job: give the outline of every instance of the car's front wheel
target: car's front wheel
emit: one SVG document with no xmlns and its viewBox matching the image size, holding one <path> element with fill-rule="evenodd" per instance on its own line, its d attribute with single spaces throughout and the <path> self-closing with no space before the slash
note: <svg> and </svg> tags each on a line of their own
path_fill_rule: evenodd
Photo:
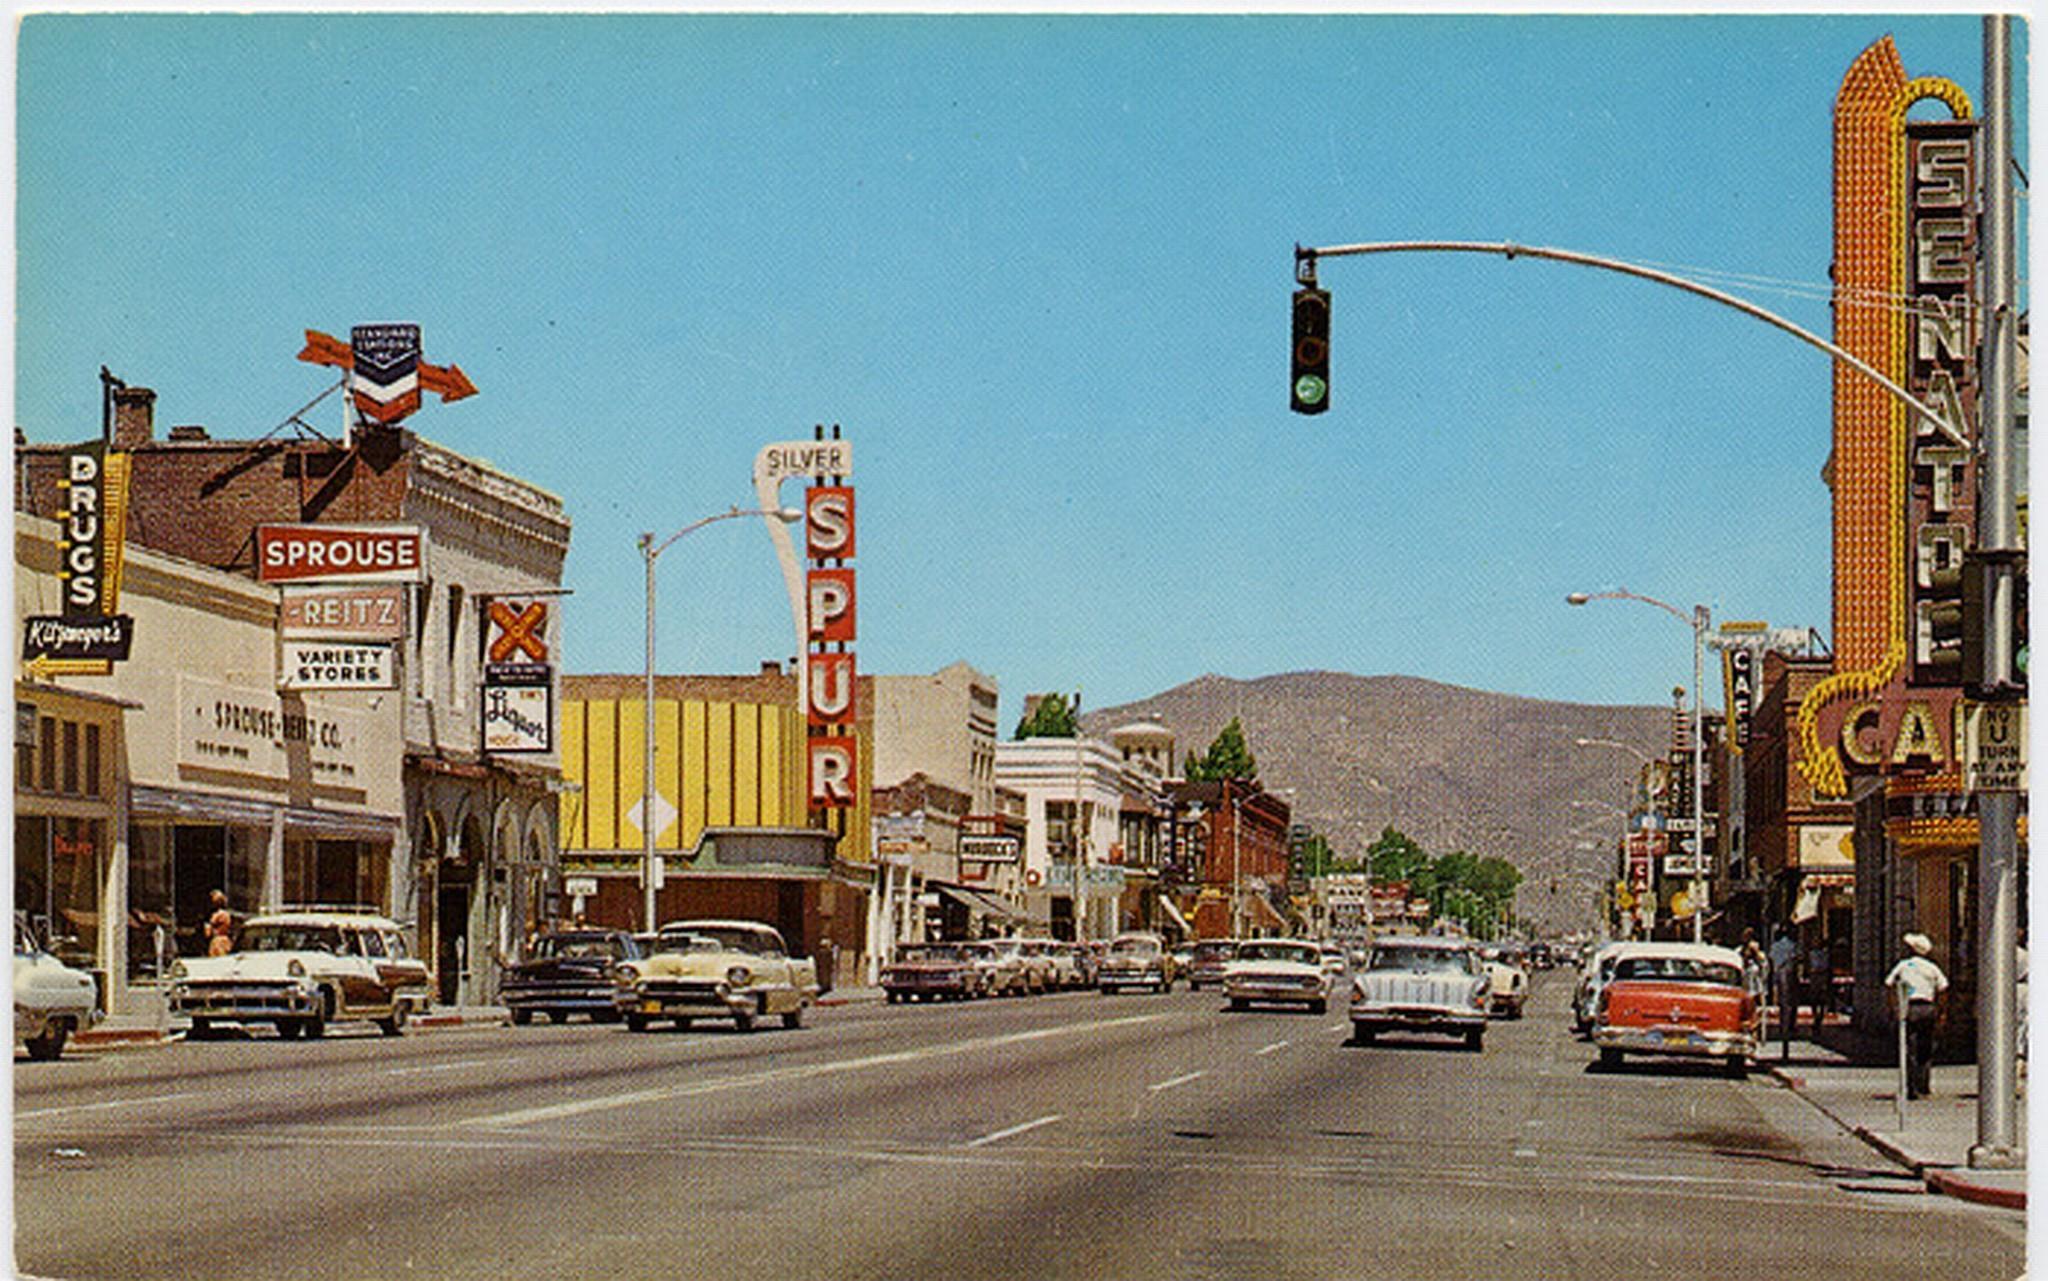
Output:
<svg viewBox="0 0 2048 1281">
<path fill-rule="evenodd" d="M 802 1027 L 804 1018 L 804 1006 L 800 1003 L 781 1015 L 782 1024 L 785 1029 L 798 1029 Z"/>
<path fill-rule="evenodd" d="M 528 1009 L 514 1009 L 509 1012 L 510 1022 L 516 1026 L 527 1026 L 532 1022 L 533 1012 Z"/>
<path fill-rule="evenodd" d="M 635 1012 L 629 1012 L 624 1015 L 624 1021 L 628 1030 L 635 1033 L 640 1033 L 648 1031 L 650 1026 L 650 1020 L 646 1015 Z"/>
<path fill-rule="evenodd" d="M 392 1012 L 388 1017 L 376 1021 L 382 1035 L 394 1037 L 402 1035 L 407 1019 L 407 1007 L 402 1001 L 394 1005 Z"/>
<path fill-rule="evenodd" d="M 1484 1030 L 1480 1028 L 1473 1028 L 1466 1031 L 1464 1035 L 1464 1046 L 1469 1051 L 1478 1052 L 1483 1050 Z"/>
<path fill-rule="evenodd" d="M 25 1041 L 25 1045 L 31 1058 L 37 1061 L 53 1061 L 61 1056 L 69 1034 L 69 1028 L 60 1022 L 49 1026 L 42 1035 Z"/>
<path fill-rule="evenodd" d="M 748 1033 L 754 1029 L 756 1018 L 755 1010 L 748 1009 L 742 1009 L 734 1011 L 733 1018 L 736 1030 L 742 1033 Z"/>
</svg>

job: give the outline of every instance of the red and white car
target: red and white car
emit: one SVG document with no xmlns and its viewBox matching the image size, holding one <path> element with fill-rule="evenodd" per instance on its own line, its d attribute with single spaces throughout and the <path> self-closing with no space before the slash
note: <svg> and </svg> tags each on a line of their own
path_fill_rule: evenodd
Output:
<svg viewBox="0 0 2048 1281">
<path fill-rule="evenodd" d="M 1592 1036 L 1603 1067 L 1619 1066 L 1626 1054 L 1663 1055 L 1721 1059 L 1731 1077 L 1743 1077 L 1761 1041 L 1763 1009 L 1761 994 L 1750 986 L 1740 954 L 1730 949 L 1702 944 L 1644 942 L 1624 944 L 1614 952 L 1612 973 L 1596 999 Z"/>
</svg>

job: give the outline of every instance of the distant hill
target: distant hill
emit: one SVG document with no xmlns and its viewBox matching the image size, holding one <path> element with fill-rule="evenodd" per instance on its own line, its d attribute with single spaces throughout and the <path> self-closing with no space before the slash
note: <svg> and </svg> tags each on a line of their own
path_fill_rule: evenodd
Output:
<svg viewBox="0 0 2048 1281">
<path fill-rule="evenodd" d="M 1081 721 L 1092 735 L 1142 717 L 1156 718 L 1175 732 L 1180 759 L 1203 752 L 1232 716 L 1240 717 L 1267 789 L 1296 788 L 1296 817 L 1327 837 L 1341 856 L 1357 856 L 1390 823 L 1437 855 L 1455 849 L 1507 858 L 1526 873 L 1520 906 L 1525 915 L 1563 929 L 1590 924 L 1592 898 L 1611 873 L 1621 819 L 1612 808 L 1625 803 L 1638 758 L 1620 749 L 1574 744 L 1580 738 L 1615 740 L 1656 756 L 1668 750 L 1671 729 L 1669 708 L 1551 702 L 1448 685 L 1418 678 L 1305 671 L 1241 681 L 1211 674 L 1137 702 L 1085 712 Z"/>
</svg>

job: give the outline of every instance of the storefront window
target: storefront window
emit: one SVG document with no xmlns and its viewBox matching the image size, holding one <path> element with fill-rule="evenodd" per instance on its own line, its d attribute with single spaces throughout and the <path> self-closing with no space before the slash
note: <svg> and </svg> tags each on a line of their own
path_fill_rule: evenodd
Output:
<svg viewBox="0 0 2048 1281">
<path fill-rule="evenodd" d="M 383 911 L 388 870 L 388 845 L 363 841 L 286 837 L 283 900 L 287 905 L 361 906 Z"/>
<path fill-rule="evenodd" d="M 177 954 L 177 920 L 173 868 L 173 827 L 161 825 L 131 825 L 129 843 L 129 874 L 130 931 L 128 953 L 130 979 L 159 978 Z"/>
<path fill-rule="evenodd" d="M 205 954 L 204 926 L 211 891 L 224 890 L 237 921 L 255 911 L 260 905 L 269 838 L 269 827 L 138 823 L 130 828 L 130 850 L 131 974 L 151 972 L 155 962 L 155 928 L 161 924 L 169 936 L 167 957 Z"/>
</svg>

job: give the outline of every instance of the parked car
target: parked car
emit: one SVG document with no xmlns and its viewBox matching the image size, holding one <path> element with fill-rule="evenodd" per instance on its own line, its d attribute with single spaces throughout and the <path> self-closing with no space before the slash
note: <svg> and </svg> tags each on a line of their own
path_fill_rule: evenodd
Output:
<svg viewBox="0 0 2048 1281">
<path fill-rule="evenodd" d="M 1316 1013 L 1326 1012 L 1333 981 L 1332 973 L 1325 967 L 1322 949 L 1317 944 L 1298 940 L 1267 938 L 1246 941 L 1238 945 L 1235 958 L 1227 964 L 1222 984 L 1232 1010 L 1247 1009 L 1253 1002 L 1303 1004 Z"/>
<path fill-rule="evenodd" d="M 43 1061 L 59 1059 L 70 1035 L 90 1028 L 101 1019 L 95 982 L 89 973 L 64 964 L 45 948 L 27 918 L 20 912 L 15 913 L 13 986 L 16 1041 L 24 1046 L 32 1059 Z"/>
<path fill-rule="evenodd" d="M 1194 945 L 1192 941 L 1172 945 L 1169 949 L 1177 974 L 1187 974 L 1191 967 Z"/>
<path fill-rule="evenodd" d="M 190 1018 L 189 1036 L 205 1037 L 217 1021 L 271 1022 L 282 1037 L 320 1037 L 333 1023 L 373 1021 L 385 1035 L 400 1035 L 409 1016 L 424 1010 L 428 1003 L 428 968 L 409 954 L 400 926 L 386 917 L 355 911 L 304 909 L 251 917 L 241 926 L 234 951 L 226 955 L 184 958 L 170 966 L 169 1013 Z"/>
<path fill-rule="evenodd" d="M 1762 1034 L 1762 994 L 1752 987 L 1739 952 L 1705 944 L 1643 942 L 1626 945 L 1615 954 L 1613 972 L 1597 999 L 1592 1035 L 1602 1067 L 1617 1067 L 1627 1053 L 1720 1058 L 1730 1076 L 1745 1076 Z"/>
<path fill-rule="evenodd" d="M 738 1031 L 751 1031 L 759 1019 L 778 1015 L 787 1029 L 801 1027 L 805 1011 L 816 1001 L 819 987 L 814 961 L 790 956 L 778 930 L 761 922 L 705 918 L 662 925 L 659 952 L 617 965 L 613 976 L 628 995 L 624 1016 L 629 1031 L 643 1032 L 658 1018 L 687 1028 L 696 1017 L 731 1018 Z"/>
<path fill-rule="evenodd" d="M 1073 942 L 1054 942 L 1048 950 L 1054 966 L 1054 986 L 1062 990 L 1088 986 L 1093 982 L 1085 949 Z"/>
<path fill-rule="evenodd" d="M 1588 961 L 1575 988 L 1572 1005 L 1575 1031 L 1582 1036 L 1590 1034 L 1599 992 L 1612 974 L 1615 957 L 1625 944 L 1619 941 L 1602 946 Z"/>
<path fill-rule="evenodd" d="M 1489 980 L 1489 1013 L 1514 1020 L 1522 1017 L 1528 991 L 1529 975 L 1517 961 L 1514 953 L 1506 949 L 1488 948 L 1482 954 Z"/>
<path fill-rule="evenodd" d="M 1453 937 L 1425 936 L 1394 936 L 1375 942 L 1364 970 L 1353 977 L 1350 1014 L 1354 1043 L 1369 1044 L 1382 1031 L 1429 1032 L 1463 1037 L 1468 1050 L 1482 1050 L 1490 985 L 1481 959 L 1467 940 Z"/>
<path fill-rule="evenodd" d="M 1347 959 L 1343 949 L 1336 944 L 1327 942 L 1320 945 L 1320 960 L 1324 971 L 1333 977 L 1345 971 Z"/>
<path fill-rule="evenodd" d="M 981 980 L 980 995 L 996 997 L 1018 995 L 1027 991 L 1027 971 L 1021 954 L 1013 948 L 999 947 L 999 940 L 984 940 L 961 945 L 975 967 Z"/>
<path fill-rule="evenodd" d="M 1149 932 L 1125 932 L 1112 940 L 1098 972 L 1098 987 L 1106 993 L 1129 987 L 1149 987 L 1160 993 L 1170 992 L 1177 976 L 1172 958 L 1158 934 Z"/>
<path fill-rule="evenodd" d="M 1227 964 L 1235 958 L 1239 945 L 1236 939 L 1208 939 L 1195 942 L 1187 972 L 1190 990 L 1197 990 L 1205 984 L 1222 985 Z"/>
<path fill-rule="evenodd" d="M 586 1014 L 595 1022 L 619 1022 L 624 1012 L 626 996 L 611 975 L 615 965 L 641 957 L 643 951 L 632 935 L 614 930 L 582 929 L 547 933 L 535 940 L 527 959 L 507 968 L 500 982 L 500 1002 L 506 1006 L 512 1024 L 524 1026 L 538 1013 L 556 1022 L 564 1022 L 573 1014 Z"/>
<path fill-rule="evenodd" d="M 1060 986 L 1059 967 L 1054 957 L 1057 942 L 1049 938 L 1033 937 L 1012 940 L 1024 962 L 1027 976 L 1027 989 L 1035 994 L 1050 991 Z"/>
<path fill-rule="evenodd" d="M 893 960 L 881 969 L 880 982 L 890 1003 L 920 1000 L 966 1000 L 981 995 L 983 974 L 964 944 L 952 943 L 909 944 L 898 948 Z"/>
</svg>

